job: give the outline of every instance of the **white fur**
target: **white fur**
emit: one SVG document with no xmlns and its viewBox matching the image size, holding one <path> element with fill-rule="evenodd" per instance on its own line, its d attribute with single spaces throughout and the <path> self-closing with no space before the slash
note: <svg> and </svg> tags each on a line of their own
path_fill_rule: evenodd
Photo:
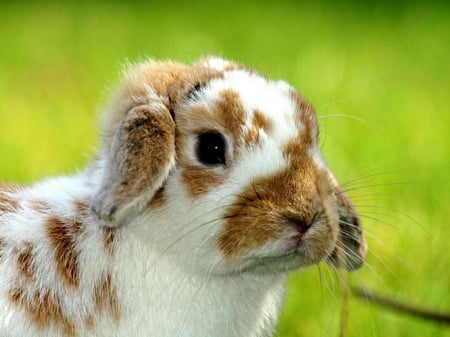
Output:
<svg viewBox="0 0 450 337">
<path fill-rule="evenodd" d="M 19 212 L 0 214 L 0 236 L 12 244 L 0 263 L 0 337 L 39 336 L 61 336 L 61 328 L 55 325 L 41 329 L 35 326 L 29 317 L 10 303 L 8 293 L 14 284 L 22 284 L 18 278 L 12 245 L 28 241 L 36 248 L 34 259 L 40 289 L 50 288 L 61 301 L 62 310 L 75 326 L 78 336 L 197 337 L 258 337 L 269 336 L 273 333 L 279 312 L 283 304 L 285 273 L 262 273 L 240 272 L 229 265 L 217 247 L 217 242 L 224 225 L 220 219 L 227 207 L 254 178 L 270 176 L 288 167 L 289 162 L 282 150 L 287 143 L 301 133 L 303 126 L 296 125 L 294 114 L 296 107 L 286 93 L 290 86 L 283 82 L 272 82 L 242 70 L 227 71 L 223 79 L 212 80 L 199 97 L 200 103 L 192 102 L 188 104 L 203 104 L 211 106 L 221 90 L 231 88 L 239 93 L 247 114 L 246 120 L 250 122 L 254 109 L 258 109 L 276 126 L 271 136 L 260 130 L 260 142 L 256 148 L 246 149 L 240 160 L 233 162 L 233 168 L 227 172 L 219 168 L 218 173 L 227 174 L 225 183 L 212 189 L 206 194 L 197 198 L 190 197 L 183 185 L 179 170 L 173 168 L 165 184 L 166 202 L 161 206 L 135 215 L 126 226 L 116 229 L 117 246 L 111 256 L 103 247 L 102 228 L 92 217 L 85 218 L 86 229 L 75 244 L 79 253 L 80 283 L 77 289 L 68 289 L 54 267 L 54 251 L 45 232 L 45 223 L 49 216 L 35 211 L 29 204 L 37 199 L 51 204 L 51 216 L 70 220 L 76 217 L 75 201 L 92 197 L 98 187 L 106 161 L 102 158 L 91 168 L 75 176 L 51 179 L 17 193 L 21 206 Z M 108 270 L 112 276 L 112 283 L 117 291 L 121 315 L 119 322 L 114 322 L 109 313 L 96 311 L 92 290 Z M 280 240 L 254 251 L 256 255 L 276 255 L 286 247 Z M 229 63 L 220 59 L 210 59 L 207 65 L 222 71 Z M 326 167 L 316 149 L 312 149 L 312 154 L 320 167 Z M 93 315 L 94 328 L 90 331 L 85 322 L 87 315 Z M 190 137 L 186 151 L 194 154 L 195 140 Z M 198 165 L 193 154 L 188 159 Z M 149 94 L 155 95 L 150 87 Z"/>
<path fill-rule="evenodd" d="M 44 233 L 44 219 L 26 206 L 28 202 L 37 198 L 52 204 L 54 215 L 63 218 L 70 218 L 75 215 L 68 205 L 91 194 L 92 190 L 86 186 L 84 175 L 69 178 L 55 179 L 35 186 L 24 193 L 22 201 L 24 208 L 20 213 L 1 218 L 1 236 L 12 242 L 30 241 L 39 249 L 35 262 L 42 287 L 51 287 L 64 298 L 63 308 L 77 325 L 79 336 L 266 336 L 272 331 L 279 310 L 282 304 L 284 275 L 272 275 L 268 276 L 237 274 L 229 275 L 213 274 L 213 270 L 198 270 L 200 264 L 211 265 L 211 256 L 204 256 L 213 246 L 206 244 L 192 251 L 192 242 L 205 241 L 211 229 L 195 231 L 200 222 L 206 222 L 214 216 L 207 216 L 212 206 L 205 203 L 201 214 L 190 211 L 192 206 L 175 186 L 168 186 L 169 193 L 175 194 L 166 208 L 180 210 L 170 215 L 165 208 L 141 216 L 128 226 L 120 229 L 120 245 L 112 258 L 102 248 L 102 238 L 96 224 L 91 223 L 83 240 L 77 243 L 80 253 L 80 287 L 72 292 L 65 289 L 53 265 L 53 251 Z M 7 260 L 0 264 L 0 333 L 1 337 L 36 336 L 61 336 L 60 329 L 44 330 L 36 329 L 27 316 L 16 310 L 8 301 L 8 292 L 16 274 L 14 261 Z M 86 313 L 96 311 L 92 302 L 92 288 L 103 272 L 112 268 L 121 306 L 122 316 L 118 326 L 104 313 L 94 318 L 95 330 L 91 331 L 83 328 Z"/>
</svg>

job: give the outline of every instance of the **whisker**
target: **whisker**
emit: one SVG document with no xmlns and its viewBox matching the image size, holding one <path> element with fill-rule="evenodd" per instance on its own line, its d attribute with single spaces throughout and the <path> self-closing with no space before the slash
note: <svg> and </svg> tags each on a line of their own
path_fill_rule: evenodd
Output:
<svg viewBox="0 0 450 337">
<path fill-rule="evenodd" d="M 324 139 L 321 145 L 321 150 L 324 143 L 327 138 L 326 137 L 330 137 L 331 138 L 335 141 L 336 144 L 340 144 L 340 143 L 337 137 L 335 136 L 327 130 L 321 130 L 321 133 L 325 134 L 326 136 Z"/>
<path fill-rule="evenodd" d="M 370 319 L 373 336 L 377 336 L 375 328 L 374 315 L 370 315 L 371 319 L 371 321 Z M 373 310 L 374 305 L 370 302 L 368 298 L 364 298 L 363 301 L 365 301 L 367 306 Z M 361 287 L 366 288 L 364 281 L 359 276 L 359 275 L 354 275 L 357 277 Z M 377 314 L 375 311 L 375 315 Z"/>
<path fill-rule="evenodd" d="M 341 184 L 342 187 L 349 186 L 360 183 L 365 181 L 370 180 L 377 177 L 390 175 L 393 174 L 398 174 L 401 172 L 397 170 L 395 171 L 387 171 L 371 173 L 366 174 L 358 178 L 347 181 Z"/>
<path fill-rule="evenodd" d="M 390 186 L 409 185 L 413 183 L 415 183 L 410 181 L 408 182 L 395 182 L 385 183 L 373 184 L 355 187 L 350 188 L 336 193 L 336 194 L 347 193 L 352 191 L 359 190 L 367 188 L 385 187 Z"/>
<path fill-rule="evenodd" d="M 361 214 L 360 212 L 359 216 L 365 218 L 370 219 L 379 223 L 383 224 L 387 226 L 395 229 L 398 230 L 403 231 L 401 232 L 405 233 L 405 230 L 402 228 L 398 226 L 396 226 L 392 224 L 375 217 L 365 214 Z"/>
<path fill-rule="evenodd" d="M 330 331 L 331 331 L 332 324 L 336 313 L 337 300 L 333 274 L 331 273 L 329 268 L 325 265 L 325 269 L 327 270 L 328 276 L 327 278 L 323 277 L 322 273 L 319 274 L 323 283 L 324 283 L 332 301 L 332 311 L 330 317 L 326 326 L 325 329 L 322 329 L 322 333 L 320 333 L 324 336 L 328 336 Z M 322 320 L 324 323 L 326 319 L 325 316 L 325 310 L 323 310 L 322 315 Z M 331 288 L 328 281 L 328 280 L 331 282 Z M 321 271 L 320 267 L 318 264 L 319 270 L 320 271 Z M 325 297 L 322 297 L 322 302 L 324 298 Z M 323 296 L 323 291 L 322 294 Z"/>
<path fill-rule="evenodd" d="M 391 247 L 387 245 L 384 241 L 379 239 L 372 233 L 366 229 L 364 229 L 364 233 L 367 238 L 375 242 L 383 247 L 386 252 L 392 253 L 392 251 Z M 407 267 L 412 271 L 415 273 L 417 272 L 413 266 L 408 262 L 400 256 L 397 254 L 393 254 L 392 257 L 394 258 L 403 265 Z M 379 257 L 373 250 L 369 250 L 371 251 L 369 252 L 382 262 L 385 261 Z M 355 227 L 358 227 L 354 225 L 352 225 L 354 224 L 347 223 L 347 225 Z M 347 234 L 348 232 L 344 230 L 341 230 Z"/>
<path fill-rule="evenodd" d="M 178 237 L 174 240 L 168 245 L 165 248 L 158 256 L 150 267 L 150 268 L 156 264 L 160 259 L 165 254 L 178 243 L 185 238 L 191 234 L 204 227 L 218 222 L 222 220 L 236 217 L 236 215 L 232 215 L 230 216 L 222 216 L 203 223 L 199 225 L 192 228 Z M 191 223 L 195 222 L 195 220 L 193 220 L 189 223 Z M 201 218 L 202 216 L 198 217 Z M 188 227 L 188 225 L 185 226 Z M 218 208 L 219 209 L 222 207 Z"/>
<path fill-rule="evenodd" d="M 327 114 L 325 115 L 319 116 L 318 119 L 319 121 L 324 119 L 333 118 L 345 118 L 355 120 L 362 123 L 367 123 L 367 121 L 365 119 L 358 117 L 354 115 L 346 114 Z"/>
<path fill-rule="evenodd" d="M 387 287 L 387 286 L 383 280 L 373 267 L 366 261 L 365 264 L 365 266 L 371 270 L 371 271 L 382 285 L 385 287 Z M 336 246 L 337 249 L 340 250 L 342 249 L 342 247 Z M 343 252 L 344 254 L 346 253 L 344 252 Z"/>
<path fill-rule="evenodd" d="M 404 212 L 391 208 L 384 206 L 372 205 L 368 205 L 364 204 L 362 205 L 360 204 L 356 207 L 361 208 L 365 208 L 374 209 L 382 211 L 386 211 L 386 213 L 384 213 L 385 214 L 393 213 L 403 217 L 411 221 L 425 232 L 432 238 L 433 238 L 433 236 L 431 232 L 417 220 L 408 214 Z M 363 212 L 367 214 L 367 210 Z M 383 214 L 380 211 L 378 214 Z M 376 212 L 375 212 L 371 214 L 377 214 Z"/>
</svg>

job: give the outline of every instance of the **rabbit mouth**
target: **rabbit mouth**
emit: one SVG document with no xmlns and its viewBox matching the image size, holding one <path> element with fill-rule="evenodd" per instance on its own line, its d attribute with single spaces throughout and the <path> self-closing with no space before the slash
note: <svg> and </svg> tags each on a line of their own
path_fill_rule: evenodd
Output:
<svg viewBox="0 0 450 337">
<path fill-rule="evenodd" d="M 260 250 L 254 251 L 238 263 L 239 272 L 246 272 L 270 274 L 287 272 L 310 266 L 321 262 L 330 258 L 336 249 L 336 240 L 333 236 L 323 232 L 319 228 L 318 232 L 313 230 L 303 235 L 289 235 L 263 247 Z"/>
<path fill-rule="evenodd" d="M 325 259 L 320 257 L 312 258 L 303 252 L 296 250 L 296 251 L 277 256 L 255 257 L 249 258 L 243 263 L 243 267 L 239 269 L 238 273 L 247 272 L 262 274 L 273 274 L 289 272 L 310 266 L 318 263 Z"/>
</svg>

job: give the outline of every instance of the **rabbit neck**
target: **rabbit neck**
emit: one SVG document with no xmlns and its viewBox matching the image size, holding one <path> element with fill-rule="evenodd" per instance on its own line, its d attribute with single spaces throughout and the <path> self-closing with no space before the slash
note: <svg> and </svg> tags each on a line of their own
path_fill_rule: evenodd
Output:
<svg viewBox="0 0 450 337">
<path fill-rule="evenodd" d="M 285 275 L 218 275 L 196 274 L 172 262 L 170 257 L 152 251 L 137 238 L 131 235 L 124 238 L 117 251 L 116 262 L 112 267 L 115 281 L 121 290 L 122 324 L 118 328 L 125 327 L 124 335 L 146 336 L 146 333 L 151 331 L 151 336 L 218 336 L 268 336 L 273 331 L 284 296 Z"/>
</svg>

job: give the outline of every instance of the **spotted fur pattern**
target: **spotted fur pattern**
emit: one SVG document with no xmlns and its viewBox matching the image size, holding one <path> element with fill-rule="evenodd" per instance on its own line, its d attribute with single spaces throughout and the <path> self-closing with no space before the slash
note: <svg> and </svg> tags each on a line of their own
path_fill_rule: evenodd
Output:
<svg viewBox="0 0 450 337">
<path fill-rule="evenodd" d="M 310 104 L 285 82 L 268 80 L 240 65 L 217 58 L 205 58 L 191 66 L 170 62 L 149 61 L 129 68 L 102 120 L 102 146 L 94 163 L 77 175 L 52 179 L 30 186 L 0 184 L 0 335 L 4 337 L 35 336 L 196 336 L 270 336 L 274 330 L 283 299 L 285 278 L 288 271 L 318 263 L 323 260 L 351 270 L 362 266 L 366 248 L 362 231 L 355 209 L 322 159 L 318 147 L 318 127 L 315 113 Z M 199 135 L 213 131 L 223 136 L 225 162 L 219 165 L 204 164 L 198 157 Z"/>
</svg>

